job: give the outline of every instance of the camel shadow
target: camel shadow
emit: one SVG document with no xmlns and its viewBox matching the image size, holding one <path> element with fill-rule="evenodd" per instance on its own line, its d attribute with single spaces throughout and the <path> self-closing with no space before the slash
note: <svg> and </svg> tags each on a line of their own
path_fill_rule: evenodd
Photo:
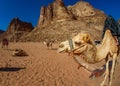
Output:
<svg viewBox="0 0 120 86">
<path fill-rule="evenodd" d="M 104 73 L 106 69 L 106 64 L 105 66 L 104 64 L 102 69 L 97 69 L 93 71 L 89 77 L 90 78 L 94 78 L 97 77 L 95 78 L 102 76 Z M 112 65 L 112 61 L 109 61 L 109 71 L 111 71 Z"/>
<path fill-rule="evenodd" d="M 26 68 L 14 67 L 1 67 L 0 69 L 0 73 L 1 71 L 4 72 L 11 72 L 20 71 L 22 69 L 26 69 Z"/>
</svg>

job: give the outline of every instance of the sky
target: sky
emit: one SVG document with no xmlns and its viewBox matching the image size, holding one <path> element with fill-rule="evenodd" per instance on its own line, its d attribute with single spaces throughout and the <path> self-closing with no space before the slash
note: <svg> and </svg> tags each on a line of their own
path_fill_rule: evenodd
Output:
<svg viewBox="0 0 120 86">
<path fill-rule="evenodd" d="M 40 15 L 40 10 L 41 6 L 47 6 L 48 4 L 53 2 L 55 0 L 0 0 L 0 30 L 4 30 L 5 31 L 7 29 L 10 22 L 13 18 L 18 17 L 20 20 L 28 22 L 31 22 L 34 27 L 36 26 Z M 108 15 L 112 15 L 116 20 L 120 19 L 120 0 L 83 0 L 89 2 L 94 8 L 104 11 L 104 13 Z M 77 2 L 81 0 L 63 0 L 63 1 L 67 7 L 69 5 L 73 5 Z"/>
</svg>

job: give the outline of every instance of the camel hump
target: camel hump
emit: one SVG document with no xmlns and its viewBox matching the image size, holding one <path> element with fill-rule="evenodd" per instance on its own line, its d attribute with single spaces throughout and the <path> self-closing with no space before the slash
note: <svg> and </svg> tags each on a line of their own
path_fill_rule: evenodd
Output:
<svg viewBox="0 0 120 86">
<path fill-rule="evenodd" d="M 108 28 L 106 31 L 107 33 L 111 33 L 111 32 Z"/>
<path fill-rule="evenodd" d="M 105 35 L 111 35 L 112 36 L 111 30 L 107 29 L 105 32 Z"/>
<path fill-rule="evenodd" d="M 103 30 L 102 37 L 103 38 L 106 31 L 108 28 L 110 30 L 113 36 L 117 36 L 119 44 L 120 46 L 120 24 L 118 20 L 118 22 L 110 15 L 109 14 L 106 18 L 105 23 L 104 21 L 104 26 Z"/>
</svg>

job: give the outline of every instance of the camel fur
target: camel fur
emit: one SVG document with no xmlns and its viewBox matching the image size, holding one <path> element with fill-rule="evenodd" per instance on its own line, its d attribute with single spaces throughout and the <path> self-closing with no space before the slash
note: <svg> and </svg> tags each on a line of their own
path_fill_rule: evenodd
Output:
<svg viewBox="0 0 120 86">
<path fill-rule="evenodd" d="M 91 62 L 93 64 L 99 62 L 103 60 L 106 60 L 106 69 L 104 75 L 105 73 L 105 76 L 103 82 L 102 81 L 101 86 L 104 86 L 105 82 L 107 78 L 108 76 L 109 78 L 109 72 L 110 74 L 109 86 L 111 86 L 113 77 L 114 69 L 115 69 L 115 65 L 118 55 L 118 46 L 116 40 L 111 33 L 111 31 L 110 30 L 106 30 L 105 33 L 105 34 L 101 43 L 102 44 L 95 45 L 91 38 L 89 33 L 80 33 L 76 36 L 73 39 L 72 37 L 74 49 L 70 50 L 70 48 L 69 41 L 62 42 L 59 47 L 58 52 L 62 52 L 67 50 L 68 51 L 72 51 L 73 53 L 79 55 L 77 56 L 82 56 L 82 57 L 85 61 L 85 62 L 89 63 L 85 66 L 88 67 L 88 66 Z M 109 67 L 107 66 L 109 66 L 110 56 L 112 59 L 112 66 L 111 71 L 109 71 Z"/>
</svg>

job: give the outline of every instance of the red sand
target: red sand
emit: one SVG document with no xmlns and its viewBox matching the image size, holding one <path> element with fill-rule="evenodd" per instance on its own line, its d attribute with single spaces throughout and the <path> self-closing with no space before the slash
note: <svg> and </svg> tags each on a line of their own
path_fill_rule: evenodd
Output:
<svg viewBox="0 0 120 86">
<path fill-rule="evenodd" d="M 89 72 L 83 68 L 79 68 L 78 70 L 78 63 L 70 56 L 67 55 L 69 54 L 61 53 L 57 53 L 57 49 L 56 51 L 57 45 L 54 45 L 54 49 L 52 50 L 48 50 L 45 45 L 41 44 L 43 43 L 29 42 L 31 43 L 10 43 L 9 48 L 8 50 L 0 48 L 0 86 L 95 86 L 101 83 L 98 81 L 102 79 L 100 78 L 93 80 L 89 78 L 90 74 L 90 72 Z M 14 57 L 10 54 L 12 54 L 12 50 L 16 48 L 18 48 L 22 49 L 27 52 L 29 56 L 23 57 Z M 120 73 L 119 75 L 116 81 L 119 80 L 118 78 L 120 78 Z M 116 83 L 119 85 L 113 85 L 115 86 L 119 86 L 120 83 Z M 118 72 L 120 69 L 120 68 L 117 70 Z M 116 84 L 115 80 L 114 83 L 115 84 Z"/>
</svg>

